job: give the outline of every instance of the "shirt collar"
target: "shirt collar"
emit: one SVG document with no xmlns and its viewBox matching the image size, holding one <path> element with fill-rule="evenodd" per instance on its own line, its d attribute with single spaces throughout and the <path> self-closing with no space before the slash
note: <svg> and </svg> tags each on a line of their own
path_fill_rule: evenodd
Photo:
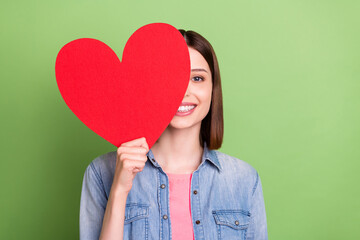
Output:
<svg viewBox="0 0 360 240">
<path fill-rule="evenodd" d="M 207 160 L 218 168 L 219 172 L 222 169 L 220 163 L 214 150 L 212 150 L 208 149 L 207 144 L 208 143 L 204 142 L 204 149 L 202 157 L 201 164 L 199 165 L 203 164 L 203 162 Z M 152 165 L 158 168 L 160 167 L 159 163 L 155 160 L 155 158 L 151 149 L 150 149 L 148 153 L 147 152 L 148 161 L 150 161 Z"/>
</svg>

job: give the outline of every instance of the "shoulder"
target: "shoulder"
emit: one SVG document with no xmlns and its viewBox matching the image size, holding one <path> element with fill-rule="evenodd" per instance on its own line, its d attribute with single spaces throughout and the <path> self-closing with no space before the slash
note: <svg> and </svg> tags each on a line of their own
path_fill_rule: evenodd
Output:
<svg viewBox="0 0 360 240">
<path fill-rule="evenodd" d="M 86 171 L 91 173 L 91 174 L 95 176 L 99 183 L 105 185 L 105 186 L 111 183 L 114 173 L 116 165 L 116 151 L 112 151 L 98 156 L 93 159 L 89 164 L 87 167 Z"/>
<path fill-rule="evenodd" d="M 242 172 L 249 172 L 249 174 L 257 175 L 257 170 L 252 166 L 248 163 L 243 160 L 219 151 L 217 150 L 211 150 L 215 153 L 222 168 L 222 169 L 227 170 L 234 170 Z"/>
<path fill-rule="evenodd" d="M 90 163 L 88 167 L 91 167 L 100 172 L 108 171 L 112 169 L 113 165 L 116 164 L 116 151 L 112 151 L 98 156 L 93 159 Z"/>
<path fill-rule="evenodd" d="M 221 171 L 223 175 L 238 179 L 238 181 L 243 182 L 245 181 L 249 183 L 252 183 L 255 188 L 259 178 L 259 176 L 257 170 L 252 166 L 248 163 L 240 159 L 217 150 L 212 150 L 215 154 L 218 160 L 221 167 Z"/>
</svg>

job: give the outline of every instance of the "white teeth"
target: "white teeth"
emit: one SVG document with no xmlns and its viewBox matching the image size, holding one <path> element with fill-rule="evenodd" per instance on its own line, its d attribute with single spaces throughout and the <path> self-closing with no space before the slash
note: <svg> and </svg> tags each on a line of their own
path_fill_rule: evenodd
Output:
<svg viewBox="0 0 360 240">
<path fill-rule="evenodd" d="M 181 106 L 178 108 L 178 112 L 186 112 L 193 109 L 194 108 L 196 107 L 194 105 L 188 106 L 190 105 L 186 106 Z"/>
</svg>

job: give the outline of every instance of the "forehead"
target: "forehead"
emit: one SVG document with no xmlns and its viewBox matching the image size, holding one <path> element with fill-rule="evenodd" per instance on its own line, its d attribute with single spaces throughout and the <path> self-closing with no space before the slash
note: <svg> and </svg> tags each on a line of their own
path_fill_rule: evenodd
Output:
<svg viewBox="0 0 360 240">
<path fill-rule="evenodd" d="M 191 65 L 191 69 L 199 69 L 203 68 L 203 69 L 207 70 L 208 73 L 210 73 L 210 69 L 208 64 L 204 57 L 202 56 L 200 52 L 199 52 L 193 48 L 189 47 L 189 52 Z"/>
</svg>

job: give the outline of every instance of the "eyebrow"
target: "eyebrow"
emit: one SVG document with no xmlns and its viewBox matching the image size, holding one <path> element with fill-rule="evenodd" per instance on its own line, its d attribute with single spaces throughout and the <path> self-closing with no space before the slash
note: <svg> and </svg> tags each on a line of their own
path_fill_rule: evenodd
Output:
<svg viewBox="0 0 360 240">
<path fill-rule="evenodd" d="M 197 68 L 195 69 L 191 69 L 191 71 L 202 71 L 207 73 L 207 71 L 205 69 L 201 68 Z"/>
</svg>

